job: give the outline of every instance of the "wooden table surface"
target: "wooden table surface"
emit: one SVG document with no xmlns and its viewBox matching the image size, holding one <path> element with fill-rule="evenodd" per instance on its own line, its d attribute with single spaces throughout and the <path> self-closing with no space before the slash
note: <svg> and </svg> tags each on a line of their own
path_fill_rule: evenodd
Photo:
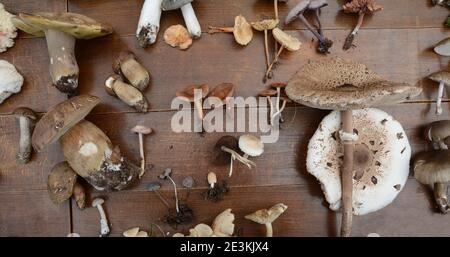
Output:
<svg viewBox="0 0 450 257">
<path fill-rule="evenodd" d="M 210 224 L 216 215 L 230 207 L 236 215 L 236 226 L 244 236 L 264 236 L 265 227 L 243 219 L 244 214 L 282 202 L 290 207 L 274 224 L 274 236 L 335 236 L 339 233 L 340 214 L 329 210 L 317 181 L 306 172 L 305 160 L 308 141 L 327 112 L 294 105 L 287 109 L 279 141 L 275 144 L 267 144 L 263 156 L 253 159 L 258 167 L 249 171 L 241 165 L 236 165 L 233 177 L 229 179 L 230 193 L 219 203 L 204 201 L 202 194 L 207 186 L 205 175 L 211 171 L 217 172 L 220 181 L 227 178 L 227 167 L 216 167 L 211 164 L 213 146 L 222 133 L 207 134 L 203 137 L 193 133 L 176 134 L 171 131 L 170 121 L 174 111 L 170 109 L 170 104 L 177 90 L 188 84 L 208 83 L 211 87 L 223 82 L 235 83 L 237 96 L 254 96 L 267 86 L 260 81 L 265 71 L 262 33 L 257 33 L 252 43 L 246 47 L 236 46 L 232 36 L 225 34 L 210 35 L 206 32 L 208 25 L 231 25 L 236 15 L 241 14 L 251 20 L 273 16 L 272 1 L 262 0 L 198 0 L 193 4 L 204 32 L 188 51 L 180 51 L 165 44 L 160 33 L 157 43 L 147 49 L 139 49 L 134 34 L 143 0 L 99 0 L 4 0 L 4 5 L 13 12 L 66 11 L 81 13 L 113 25 L 116 34 L 106 37 L 77 43 L 76 53 L 80 68 L 80 92 L 101 97 L 102 103 L 87 118 L 102 129 L 129 159 L 139 164 L 138 138 L 129 131 L 136 123 L 143 123 L 154 128 L 156 133 L 146 139 L 147 172 L 137 186 L 121 192 L 103 193 L 90 190 L 89 197 L 102 196 L 106 198 L 105 208 L 112 227 L 112 235 L 118 236 L 126 229 L 137 225 L 147 231 L 151 223 L 158 223 L 166 232 L 175 233 L 173 229 L 161 222 L 165 209 L 155 194 L 146 191 L 146 185 L 167 167 L 172 167 L 174 180 L 180 185 L 185 176 L 193 176 L 199 185 L 191 192 L 188 202 L 195 212 L 194 223 L 179 227 L 177 231 L 185 232 L 199 222 Z M 64 236 L 74 231 L 84 236 L 98 236 L 99 217 L 96 209 L 90 207 L 80 212 L 71 200 L 57 206 L 50 201 L 46 188 L 47 175 L 52 166 L 63 160 L 59 144 L 55 144 L 38 154 L 26 165 L 17 165 L 15 159 L 18 143 L 18 122 L 10 113 L 19 106 L 27 106 L 41 113 L 66 98 L 51 85 L 48 70 L 49 59 L 45 40 L 21 34 L 13 49 L 1 54 L 1 58 L 14 64 L 26 80 L 22 91 L 0 105 L 0 236 Z M 426 0 L 378 0 L 385 10 L 367 19 L 356 41 L 358 47 L 347 52 L 341 49 L 344 40 L 356 21 L 356 16 L 342 14 L 339 10 L 344 1 L 331 0 L 321 14 L 325 32 L 335 43 L 331 55 L 358 60 L 388 79 L 420 84 L 424 89 L 423 94 L 413 101 L 383 109 L 400 121 L 407 133 L 414 153 L 430 148 L 422 136 L 423 125 L 435 120 L 450 118 L 449 94 L 444 99 L 444 114 L 440 117 L 435 117 L 433 100 L 436 96 L 436 84 L 424 79 L 429 73 L 447 68 L 449 59 L 434 55 L 431 47 L 450 33 L 441 25 L 449 13 L 445 8 L 434 7 Z M 430 191 L 410 177 L 405 188 L 391 205 L 375 213 L 354 218 L 353 236 L 364 236 L 372 232 L 387 236 L 450 236 L 450 217 L 435 213 Z M 112 73 L 111 63 L 119 51 L 128 49 L 133 51 L 152 74 L 152 86 L 145 94 L 152 105 L 148 114 L 139 114 L 105 92 L 103 88 L 105 78 Z M 301 51 L 292 54 L 284 53 L 281 57 L 281 65 L 276 69 L 274 81 L 286 81 L 310 59 L 327 58 L 316 53 L 312 35 L 298 22 L 285 28 L 304 43 Z M 174 24 L 184 24 L 180 12 L 163 13 L 161 31 Z M 173 196 L 171 185 L 163 181 L 162 194 L 172 202 Z M 280 4 L 280 17 L 284 18 L 288 9 L 299 1 L 292 0 L 287 4 Z M 186 196 L 186 190 L 180 189 L 179 194 Z"/>
</svg>

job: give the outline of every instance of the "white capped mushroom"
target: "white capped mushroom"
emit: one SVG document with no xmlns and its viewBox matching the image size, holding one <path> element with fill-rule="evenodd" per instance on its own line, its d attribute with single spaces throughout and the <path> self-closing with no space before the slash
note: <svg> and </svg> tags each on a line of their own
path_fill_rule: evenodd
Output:
<svg viewBox="0 0 450 257">
<path fill-rule="evenodd" d="M 0 60 L 0 104 L 9 97 L 13 94 L 20 92 L 24 81 L 23 77 L 18 72 L 14 66 L 10 63 L 4 60 Z"/>
<path fill-rule="evenodd" d="M 12 24 L 11 18 L 15 16 L 11 14 L 5 10 L 4 6 L 1 2 L 0 5 L 0 53 L 3 52 L 7 51 L 7 49 L 14 46 L 14 40 L 17 36 L 17 30 L 13 23 Z"/>
<path fill-rule="evenodd" d="M 212 228 L 214 232 L 214 235 L 218 237 L 229 237 L 233 235 L 235 226 L 234 223 L 235 217 L 233 213 L 231 213 L 231 209 L 227 209 L 224 211 L 216 217 L 213 223 Z"/>
<path fill-rule="evenodd" d="M 354 131 L 359 136 L 355 143 L 354 160 L 353 193 L 353 215 L 364 215 L 383 208 L 392 202 L 403 188 L 408 178 L 411 149 L 405 133 L 400 123 L 393 119 L 393 117 L 383 111 L 371 108 L 354 111 Z M 327 201 L 330 205 L 330 209 L 337 211 L 341 206 L 341 181 L 340 170 L 342 166 L 343 148 L 339 134 L 341 127 L 341 117 L 339 111 L 334 111 L 324 118 L 309 143 L 307 155 L 307 171 L 316 177 L 321 184 Z"/>
<path fill-rule="evenodd" d="M 252 135 L 242 135 L 239 139 L 239 147 L 245 154 L 244 158 L 246 158 L 250 156 L 254 157 L 259 156 L 264 152 L 264 145 L 260 138 L 257 137 Z"/>
</svg>

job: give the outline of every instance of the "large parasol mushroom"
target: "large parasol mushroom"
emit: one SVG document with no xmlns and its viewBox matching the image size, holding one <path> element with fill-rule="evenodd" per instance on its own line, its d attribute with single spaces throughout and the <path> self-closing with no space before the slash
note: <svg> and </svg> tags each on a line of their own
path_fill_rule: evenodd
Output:
<svg viewBox="0 0 450 257">
<path fill-rule="evenodd" d="M 365 66 L 356 62 L 337 58 L 310 62 L 290 80 L 286 88 L 286 93 L 292 100 L 307 106 L 320 109 L 337 110 L 341 110 L 342 131 L 340 131 L 340 137 L 344 145 L 343 150 L 344 154 L 343 165 L 341 168 L 342 192 L 342 208 L 343 212 L 342 219 L 341 236 L 349 236 L 351 232 L 352 212 L 353 172 L 354 142 L 358 139 L 358 135 L 354 133 L 353 126 L 353 110 L 365 108 L 373 106 L 399 103 L 416 96 L 421 92 L 421 88 L 404 83 L 397 83 L 388 81 L 371 71 Z"/>
</svg>

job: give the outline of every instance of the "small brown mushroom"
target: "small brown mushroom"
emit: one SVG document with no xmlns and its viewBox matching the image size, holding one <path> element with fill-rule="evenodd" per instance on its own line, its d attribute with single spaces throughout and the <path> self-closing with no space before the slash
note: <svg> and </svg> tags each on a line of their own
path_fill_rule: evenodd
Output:
<svg viewBox="0 0 450 257">
<path fill-rule="evenodd" d="M 285 212 L 288 207 L 285 205 L 281 203 L 280 203 L 273 206 L 269 209 L 265 209 L 259 210 L 251 214 L 245 216 L 245 218 L 254 222 L 265 225 L 266 227 L 266 237 L 272 237 L 273 235 L 273 229 L 272 224 L 281 214 Z"/>
<path fill-rule="evenodd" d="M 209 90 L 209 86 L 205 84 L 200 84 L 202 85 L 191 85 L 184 88 L 180 90 L 176 93 L 176 96 L 185 101 L 188 102 L 194 103 L 196 110 L 197 108 L 198 117 L 202 123 L 204 116 L 202 101 L 208 94 Z"/>
<path fill-rule="evenodd" d="M 254 29 L 258 31 L 263 31 L 264 33 L 264 43 L 265 51 L 266 63 L 268 69 L 270 65 L 269 49 L 268 48 L 268 30 L 270 30 L 274 29 L 278 25 L 279 21 L 278 19 L 265 19 L 263 20 L 251 23 L 251 24 Z"/>
<path fill-rule="evenodd" d="M 252 27 L 247 21 L 244 16 L 240 15 L 235 17 L 235 20 L 234 27 L 219 27 L 209 26 L 209 31 L 207 32 L 211 34 L 218 33 L 233 33 L 236 42 L 241 45 L 245 46 L 247 45 L 252 41 L 253 37 L 253 32 Z"/>
<path fill-rule="evenodd" d="M 172 47 L 177 47 L 182 50 L 186 50 L 187 49 L 191 46 L 193 42 L 191 37 L 190 37 L 189 33 L 185 27 L 181 25 L 173 25 L 166 29 L 164 33 L 164 41 L 169 45 Z"/>
<path fill-rule="evenodd" d="M 29 108 L 24 107 L 20 107 L 15 109 L 13 113 L 15 117 L 19 120 L 19 129 L 20 133 L 19 146 L 19 150 L 16 156 L 16 161 L 20 164 L 25 164 L 29 162 L 31 158 L 32 151 L 31 140 L 31 135 L 37 120 L 37 116 L 34 111 Z"/>
<path fill-rule="evenodd" d="M 222 83 L 213 88 L 209 93 L 208 98 L 208 104 L 213 108 L 217 108 L 227 104 L 227 98 L 233 96 L 235 87 L 234 84 L 230 83 Z"/>
<path fill-rule="evenodd" d="M 73 194 L 77 179 L 77 175 L 67 162 L 61 162 L 54 166 L 50 172 L 48 176 L 47 187 L 50 198 L 54 204 L 60 204 L 69 199 Z"/>
<path fill-rule="evenodd" d="M 145 172 L 145 160 L 144 145 L 143 136 L 146 135 L 150 134 L 154 131 L 152 129 L 142 125 L 138 125 L 134 127 L 130 130 L 134 133 L 137 133 L 139 136 L 139 145 L 141 161 L 141 172 L 139 176 L 140 177 L 142 177 Z"/>
<path fill-rule="evenodd" d="M 442 108 L 441 104 L 444 91 L 444 86 L 449 86 L 450 84 L 450 72 L 444 71 L 439 71 L 428 76 L 429 79 L 435 82 L 438 82 L 439 84 L 438 94 L 437 98 L 436 107 L 436 114 L 441 116 L 442 112 Z"/>
<path fill-rule="evenodd" d="M 426 137 L 433 145 L 434 149 L 440 149 L 444 150 L 449 149 L 450 143 L 450 120 L 440 120 L 442 121 L 437 121 L 432 123 L 428 125 L 426 129 L 425 128 Z"/>
<path fill-rule="evenodd" d="M 124 82 L 119 75 L 112 75 L 106 80 L 105 85 L 105 89 L 109 95 L 118 97 L 119 99 L 131 107 L 135 108 L 138 111 L 144 113 L 148 111 L 149 105 L 147 100 L 141 91 L 131 85 Z"/>
<path fill-rule="evenodd" d="M 144 92 L 148 86 L 150 82 L 150 75 L 146 68 L 142 64 L 138 62 L 133 52 L 129 51 L 122 51 L 116 59 L 113 65 L 113 69 L 115 73 L 123 76 L 129 84 L 138 89 L 142 92 Z"/>
</svg>

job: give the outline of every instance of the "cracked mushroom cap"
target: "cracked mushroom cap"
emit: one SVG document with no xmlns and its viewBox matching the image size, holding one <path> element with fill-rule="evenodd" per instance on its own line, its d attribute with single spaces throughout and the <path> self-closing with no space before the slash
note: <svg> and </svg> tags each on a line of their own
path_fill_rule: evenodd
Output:
<svg viewBox="0 0 450 257">
<path fill-rule="evenodd" d="M 420 94 L 422 90 L 419 86 L 412 86 L 406 83 L 399 83 L 393 82 L 383 79 L 378 75 L 371 71 L 364 65 L 354 61 L 346 60 L 339 58 L 334 58 L 315 61 L 311 61 L 302 68 L 289 82 L 286 88 L 286 95 L 294 101 L 307 106 L 320 109 L 342 110 L 351 109 L 358 109 L 381 105 L 386 105 L 398 103 L 408 100 Z"/>
<path fill-rule="evenodd" d="M 435 183 L 445 183 L 450 181 L 450 150 L 434 150 L 420 153 L 415 157 L 414 166 L 414 176 L 419 182 L 423 184 L 432 185 Z"/>
<path fill-rule="evenodd" d="M 352 0 L 352 1 L 343 5 L 343 8 L 344 12 L 349 13 L 358 13 L 362 11 L 362 12 L 367 13 L 372 13 L 374 12 L 383 10 L 383 7 L 375 2 L 375 0 Z"/>
<path fill-rule="evenodd" d="M 297 5 L 290 10 L 285 19 L 285 23 L 286 25 L 292 22 L 297 19 L 299 15 L 303 14 L 303 12 L 307 10 L 311 2 L 311 0 L 301 0 Z"/>
<path fill-rule="evenodd" d="M 281 214 L 285 212 L 288 207 L 284 204 L 283 203 L 279 203 L 269 208 L 271 209 L 265 209 L 259 210 L 251 214 L 245 216 L 245 218 L 254 222 L 261 224 L 265 224 L 274 222 Z"/>
<path fill-rule="evenodd" d="M 76 183 L 77 179 L 77 175 L 73 169 L 69 165 L 67 162 L 61 162 L 53 167 L 48 176 L 47 184 L 47 188 L 50 198 L 54 204 L 61 204 L 72 196 L 74 187 Z"/>
<path fill-rule="evenodd" d="M 185 5 L 193 2 L 193 0 L 163 0 L 161 6 L 162 10 L 165 11 L 175 10 L 180 8 Z"/>
<path fill-rule="evenodd" d="M 400 123 L 387 113 L 378 109 L 368 108 L 354 111 L 354 132 L 359 136 L 355 143 L 354 162 L 355 173 L 353 179 L 353 214 L 358 215 L 364 215 L 383 208 L 392 202 L 403 188 L 408 178 L 411 153 L 411 148 L 405 132 Z M 339 137 L 341 126 L 340 111 L 334 111 L 324 118 L 309 143 L 308 147 L 306 164 L 308 172 L 317 178 L 321 184 L 326 199 L 332 210 L 336 211 L 340 209 L 341 203 L 341 170 L 343 163 L 343 145 Z"/>
<path fill-rule="evenodd" d="M 251 26 L 254 27 L 252 28 L 258 31 L 271 30 L 277 27 L 279 23 L 279 20 L 275 19 L 266 19 L 259 21 L 255 22 L 251 22 Z"/>
<path fill-rule="evenodd" d="M 80 14 L 59 12 L 55 13 L 44 12 L 32 13 L 34 14 L 20 13 L 19 18 L 13 21 L 18 28 L 30 34 L 37 36 L 42 36 L 42 30 L 51 29 L 61 31 L 71 35 L 78 39 L 90 39 L 107 35 L 113 33 L 113 28 L 109 25 L 98 22 L 86 16 Z"/>
<path fill-rule="evenodd" d="M 252 27 L 245 18 L 244 16 L 240 15 L 235 17 L 235 20 L 233 32 L 234 37 L 237 43 L 244 46 L 249 44 L 252 41 L 253 37 L 253 31 Z"/>
<path fill-rule="evenodd" d="M 242 135 L 239 139 L 239 147 L 241 151 L 250 156 L 257 157 L 255 156 L 260 156 L 264 151 L 264 145 L 261 139 L 258 137 L 251 135 Z"/>
<path fill-rule="evenodd" d="M 436 72 L 428 76 L 429 79 L 433 81 L 438 83 L 442 82 L 447 85 L 450 85 L 450 72 L 444 71 L 438 71 L 440 72 Z"/>
<path fill-rule="evenodd" d="M 280 29 L 278 28 L 274 28 L 276 29 L 273 29 L 272 33 L 276 41 L 286 49 L 290 51 L 295 51 L 299 50 L 301 46 L 301 42 L 296 38 L 286 33 Z"/>
<path fill-rule="evenodd" d="M 70 129 L 87 116 L 96 105 L 100 103 L 100 99 L 98 97 L 87 95 L 81 95 L 69 99 L 50 108 L 44 116 L 39 121 L 36 125 L 32 137 L 32 144 L 34 149 L 39 152 L 48 145 L 56 141 Z"/>
<path fill-rule="evenodd" d="M 195 99 L 195 90 L 200 90 L 202 94 L 201 97 L 204 98 L 208 95 L 209 90 L 209 86 L 206 84 L 203 84 L 199 85 L 191 85 L 184 88 L 176 93 L 176 96 L 181 98 L 185 101 L 189 102 L 193 102 L 198 99 Z"/>
<path fill-rule="evenodd" d="M 231 209 L 226 209 L 226 210 L 219 214 L 215 219 L 212 225 L 212 228 L 214 232 L 214 235 L 220 237 L 229 237 L 233 236 L 235 224 L 234 226 L 235 215 L 231 212 Z"/>
</svg>

